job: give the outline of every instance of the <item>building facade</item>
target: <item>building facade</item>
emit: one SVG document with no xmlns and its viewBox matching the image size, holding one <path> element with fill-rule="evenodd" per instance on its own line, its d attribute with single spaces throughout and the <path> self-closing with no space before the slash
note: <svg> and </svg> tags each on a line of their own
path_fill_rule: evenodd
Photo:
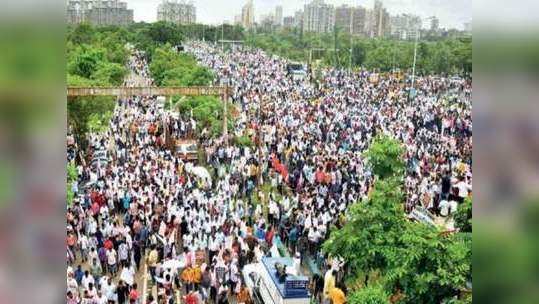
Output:
<svg viewBox="0 0 539 304">
<path fill-rule="evenodd" d="M 192 24 L 196 23 L 196 8 L 192 2 L 188 3 L 184 1 L 179 2 L 175 0 L 163 0 L 161 4 L 159 4 L 157 11 L 157 20 L 162 21 L 171 22 L 177 24 Z"/>
<path fill-rule="evenodd" d="M 302 28 L 301 27 L 303 26 L 303 22 L 304 16 L 303 10 L 299 10 L 295 12 L 294 17 L 294 27 Z"/>
<path fill-rule="evenodd" d="M 325 33 L 333 31 L 335 23 L 335 11 L 333 6 L 325 3 L 323 0 L 313 0 L 312 2 L 304 6 L 303 27 L 303 32 Z"/>
<path fill-rule="evenodd" d="M 295 25 L 295 21 L 293 16 L 287 16 L 283 18 L 283 27 L 286 28 L 293 28 Z"/>
<path fill-rule="evenodd" d="M 246 4 L 243 6 L 242 11 L 241 18 L 243 27 L 247 29 L 251 29 L 254 25 L 254 9 L 253 2 L 252 0 L 248 0 Z"/>
<path fill-rule="evenodd" d="M 439 30 L 439 20 L 436 16 L 432 16 L 431 18 L 430 16 L 430 30 L 436 32 Z"/>
<path fill-rule="evenodd" d="M 276 6 L 275 11 L 274 20 L 274 24 L 278 26 L 282 26 L 283 24 L 283 7 L 281 6 Z"/>
<path fill-rule="evenodd" d="M 96 26 L 127 25 L 133 23 L 133 10 L 127 8 L 127 3 L 117 0 L 69 0 L 67 3 L 67 23 L 73 25 L 83 23 L 88 23 Z"/>
<path fill-rule="evenodd" d="M 367 31 L 370 37 L 384 37 L 390 34 L 390 16 L 387 10 L 383 5 L 382 1 L 376 0 L 374 3 L 374 7 L 372 11 L 369 12 L 368 21 Z"/>
<path fill-rule="evenodd" d="M 351 7 L 346 5 L 342 5 L 335 8 L 335 26 L 344 31 L 350 33 L 354 35 L 365 35 L 366 21 L 366 9 L 360 6 L 356 7 Z"/>
<path fill-rule="evenodd" d="M 395 16 L 391 17 L 391 37 L 396 39 L 407 40 L 412 40 L 416 38 L 421 29 L 422 25 L 422 21 L 420 17 L 415 15 L 407 14 L 402 14 Z"/>
</svg>

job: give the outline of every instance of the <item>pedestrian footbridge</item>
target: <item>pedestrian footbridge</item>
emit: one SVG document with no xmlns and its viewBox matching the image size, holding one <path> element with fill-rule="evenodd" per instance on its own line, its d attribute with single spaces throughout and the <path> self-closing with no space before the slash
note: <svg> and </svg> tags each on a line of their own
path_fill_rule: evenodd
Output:
<svg viewBox="0 0 539 304">
<path fill-rule="evenodd" d="M 120 97 L 125 96 L 170 96 L 174 95 L 191 96 L 199 96 L 203 95 L 208 96 L 221 96 L 226 98 L 230 89 L 226 86 L 201 86 L 179 87 L 131 87 L 120 86 L 116 87 L 67 87 L 67 97 L 88 96 L 116 96 Z"/>
</svg>

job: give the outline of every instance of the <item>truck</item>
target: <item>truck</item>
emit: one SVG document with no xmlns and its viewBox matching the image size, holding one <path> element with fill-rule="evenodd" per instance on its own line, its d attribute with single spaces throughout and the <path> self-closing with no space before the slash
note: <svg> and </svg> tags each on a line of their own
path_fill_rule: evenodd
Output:
<svg viewBox="0 0 539 304">
<path fill-rule="evenodd" d="M 294 263 L 292 258 L 284 257 L 263 257 L 261 262 L 245 265 L 242 274 L 246 285 L 255 304 L 310 304 L 310 295 L 308 287 L 309 281 L 308 277 L 302 275 L 294 271 Z M 284 266 L 285 272 L 280 268 Z"/>
</svg>

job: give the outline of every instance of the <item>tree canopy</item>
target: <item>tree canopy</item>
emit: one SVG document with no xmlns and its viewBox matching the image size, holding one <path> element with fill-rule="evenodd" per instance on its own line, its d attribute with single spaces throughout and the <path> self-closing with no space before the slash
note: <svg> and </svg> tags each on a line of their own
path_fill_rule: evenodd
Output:
<svg viewBox="0 0 539 304">
<path fill-rule="evenodd" d="M 369 148 L 364 155 L 366 158 L 367 162 L 375 176 L 383 179 L 391 177 L 401 176 L 404 172 L 405 166 L 403 159 L 404 155 L 404 149 L 400 142 L 390 137 L 383 135 L 379 135 L 374 139 Z"/>
<path fill-rule="evenodd" d="M 367 200 L 354 203 L 349 208 L 346 218 L 346 223 L 341 227 L 332 229 L 329 238 L 323 245 L 323 251 L 333 257 L 342 257 L 347 263 L 347 279 L 356 289 L 351 296 L 351 303 L 387 303 L 387 295 L 399 296 L 399 303 L 442 303 L 446 301 L 471 301 L 461 293 L 471 281 L 471 234 L 462 232 L 447 234 L 438 227 L 408 220 L 403 209 L 404 195 L 402 182 L 404 172 L 403 149 L 398 141 L 380 135 L 375 139 L 366 153 L 367 160 L 377 178 Z M 372 285 L 383 286 L 371 289 Z M 381 287 L 386 294 L 380 292 Z M 358 291 L 357 286 L 363 286 Z"/>
<path fill-rule="evenodd" d="M 150 71 L 157 85 L 162 86 L 194 86 L 209 85 L 214 77 L 212 72 L 208 69 L 198 65 L 194 57 L 184 53 L 179 53 L 175 51 L 167 44 L 166 46 L 155 48 L 153 59 L 150 65 Z"/>
</svg>

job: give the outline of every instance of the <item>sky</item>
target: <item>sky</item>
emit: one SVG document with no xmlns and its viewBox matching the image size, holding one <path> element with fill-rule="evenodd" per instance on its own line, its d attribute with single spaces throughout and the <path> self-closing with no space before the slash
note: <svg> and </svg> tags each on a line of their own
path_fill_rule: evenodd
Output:
<svg viewBox="0 0 539 304">
<path fill-rule="evenodd" d="M 472 20 L 472 0 L 383 0 L 384 5 L 388 10 L 391 15 L 403 13 L 412 13 L 424 18 L 435 16 L 439 18 L 441 27 L 463 29 L 463 24 Z M 224 21 L 233 22 L 234 16 L 240 14 L 242 7 L 248 0 L 190 0 L 194 3 L 197 10 L 197 22 L 208 24 L 219 24 Z M 255 16 L 257 20 L 262 15 L 274 12 L 275 6 L 279 5 L 283 6 L 283 16 L 288 16 L 293 15 L 295 11 L 303 8 L 304 4 L 312 0 L 254 0 Z M 163 0 L 123 0 L 128 3 L 128 7 L 134 10 L 134 17 L 135 21 L 156 22 L 157 6 Z M 372 8 L 375 0 L 325 0 L 325 2 L 335 5 L 347 4 L 350 5 L 360 5 L 367 8 Z"/>
</svg>

